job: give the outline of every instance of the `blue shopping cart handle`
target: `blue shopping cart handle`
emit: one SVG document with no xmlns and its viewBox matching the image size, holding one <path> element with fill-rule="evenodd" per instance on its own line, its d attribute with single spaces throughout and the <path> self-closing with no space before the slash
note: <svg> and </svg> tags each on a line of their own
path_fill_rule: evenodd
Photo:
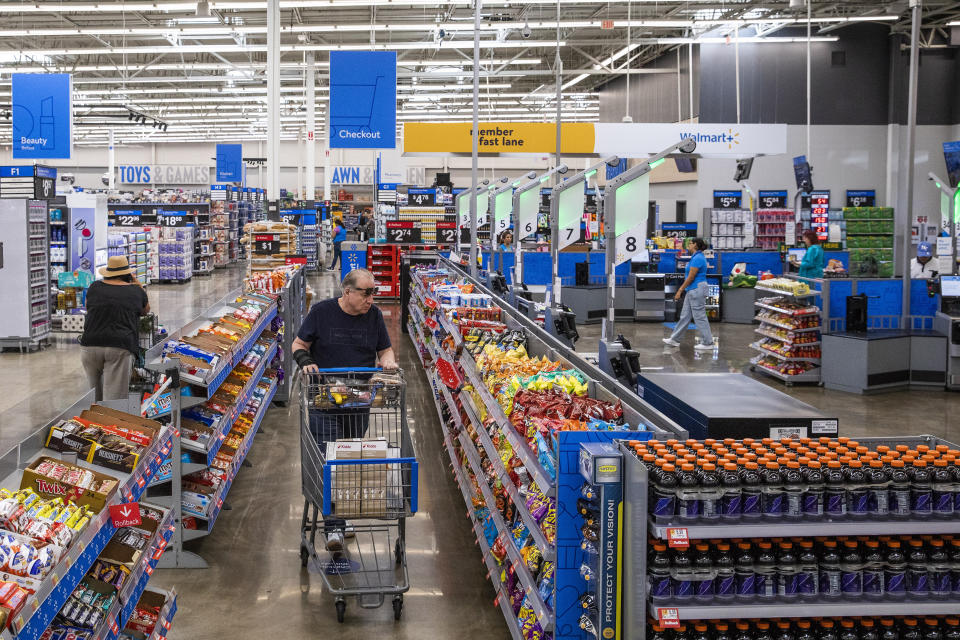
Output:
<svg viewBox="0 0 960 640">
<path fill-rule="evenodd" d="M 337 368 L 332 368 L 318 369 L 317 373 L 329 373 L 360 372 L 364 373 L 373 372 L 379 372 L 383 371 L 383 368 L 377 367 L 362 367 L 358 368 L 342 367 Z"/>
</svg>

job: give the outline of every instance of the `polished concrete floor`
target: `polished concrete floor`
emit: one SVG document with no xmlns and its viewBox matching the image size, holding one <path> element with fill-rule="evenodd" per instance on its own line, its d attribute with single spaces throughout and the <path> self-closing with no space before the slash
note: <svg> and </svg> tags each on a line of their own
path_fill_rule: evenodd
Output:
<svg viewBox="0 0 960 640">
<path fill-rule="evenodd" d="M 321 637 L 328 632 L 345 639 L 396 638 L 509 638 L 499 608 L 494 605 L 460 492 L 452 480 L 433 401 L 409 339 L 399 332 L 399 306 L 381 305 L 408 381 L 408 418 L 420 467 L 420 511 L 408 524 L 407 552 L 412 587 L 406 598 L 402 621 L 394 622 L 389 600 L 381 609 L 363 610 L 350 600 L 344 625 L 337 624 L 333 602 L 319 575 L 301 569 L 298 552 L 301 509 L 298 406 L 272 407 L 248 457 L 254 466 L 242 469 L 228 494 L 232 510 L 222 512 L 210 537 L 186 545 L 210 563 L 207 570 L 157 570 L 151 584 L 178 589 L 180 610 L 168 637 L 175 639 L 272 637 L 289 640 Z M 741 325 L 714 325 L 720 344 L 718 359 L 693 353 L 692 332 L 680 349 L 667 349 L 660 341 L 667 333 L 662 325 L 622 323 L 617 327 L 641 353 L 644 366 L 681 371 L 743 371 L 840 419 L 840 430 L 850 435 L 932 434 L 960 442 L 959 395 L 945 392 L 900 392 L 876 396 L 860 396 L 803 386 L 786 388 L 779 381 L 748 371 L 753 327 Z M 70 405 L 83 391 L 84 383 L 76 341 L 63 340 L 42 351 L 29 354 L 0 352 L 0 442 L 6 448 Z M 243 272 L 233 268 L 184 285 L 160 285 L 148 287 L 151 303 L 163 322 L 174 329 L 239 285 Z M 580 327 L 579 351 L 596 352 L 600 325 Z M 336 281 L 330 274 L 310 278 L 318 299 L 332 295 Z"/>
</svg>

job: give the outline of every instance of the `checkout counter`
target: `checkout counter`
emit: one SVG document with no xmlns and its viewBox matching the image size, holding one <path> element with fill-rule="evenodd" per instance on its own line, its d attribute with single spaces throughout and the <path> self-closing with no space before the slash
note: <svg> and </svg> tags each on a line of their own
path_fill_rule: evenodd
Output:
<svg viewBox="0 0 960 640">
<path fill-rule="evenodd" d="M 943 291 L 938 309 L 935 298 L 928 296 L 926 280 L 910 280 L 911 291 L 910 322 L 906 328 L 901 325 L 902 279 L 824 280 L 824 332 L 822 336 L 821 382 L 825 388 L 861 394 L 875 393 L 910 388 L 931 389 L 960 388 L 950 383 L 950 376 L 955 375 L 960 384 L 960 345 L 954 346 L 952 333 L 960 320 L 960 277 L 943 277 Z M 865 297 L 858 310 L 855 298 L 846 296 L 861 294 Z M 840 308 L 846 319 L 836 312 Z"/>
</svg>

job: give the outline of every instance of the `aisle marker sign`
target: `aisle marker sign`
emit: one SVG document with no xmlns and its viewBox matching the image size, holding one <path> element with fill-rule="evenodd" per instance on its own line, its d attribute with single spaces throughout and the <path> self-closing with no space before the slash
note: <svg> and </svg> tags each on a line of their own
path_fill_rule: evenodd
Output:
<svg viewBox="0 0 960 640">
<path fill-rule="evenodd" d="M 216 182 L 243 182 L 243 169 L 242 148 L 242 144 L 216 144 Z"/>
<path fill-rule="evenodd" d="M 396 77 L 397 54 L 393 51 L 331 51 L 330 56 L 330 148 L 347 148 L 392 149 L 396 147 Z"/>
<path fill-rule="evenodd" d="M 27 74 L 13 73 L 12 77 L 11 98 L 12 110 L 13 158 L 41 159 L 56 158 L 70 158 L 72 151 L 72 80 L 70 74 Z"/>
</svg>

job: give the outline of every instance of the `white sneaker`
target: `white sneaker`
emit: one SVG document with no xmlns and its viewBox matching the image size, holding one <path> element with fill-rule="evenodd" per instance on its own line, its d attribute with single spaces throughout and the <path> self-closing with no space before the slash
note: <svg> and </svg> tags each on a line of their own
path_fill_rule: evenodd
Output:
<svg viewBox="0 0 960 640">
<path fill-rule="evenodd" d="M 713 351 L 716 345 L 713 344 L 698 344 L 694 346 L 694 350 L 701 351 Z"/>
<path fill-rule="evenodd" d="M 344 546 L 344 537 L 342 533 L 338 531 L 326 535 L 326 550 L 334 553 L 342 551 Z"/>
<path fill-rule="evenodd" d="M 665 344 L 672 347 L 679 347 L 680 345 L 678 342 L 670 338 L 663 338 L 662 341 Z"/>
</svg>

